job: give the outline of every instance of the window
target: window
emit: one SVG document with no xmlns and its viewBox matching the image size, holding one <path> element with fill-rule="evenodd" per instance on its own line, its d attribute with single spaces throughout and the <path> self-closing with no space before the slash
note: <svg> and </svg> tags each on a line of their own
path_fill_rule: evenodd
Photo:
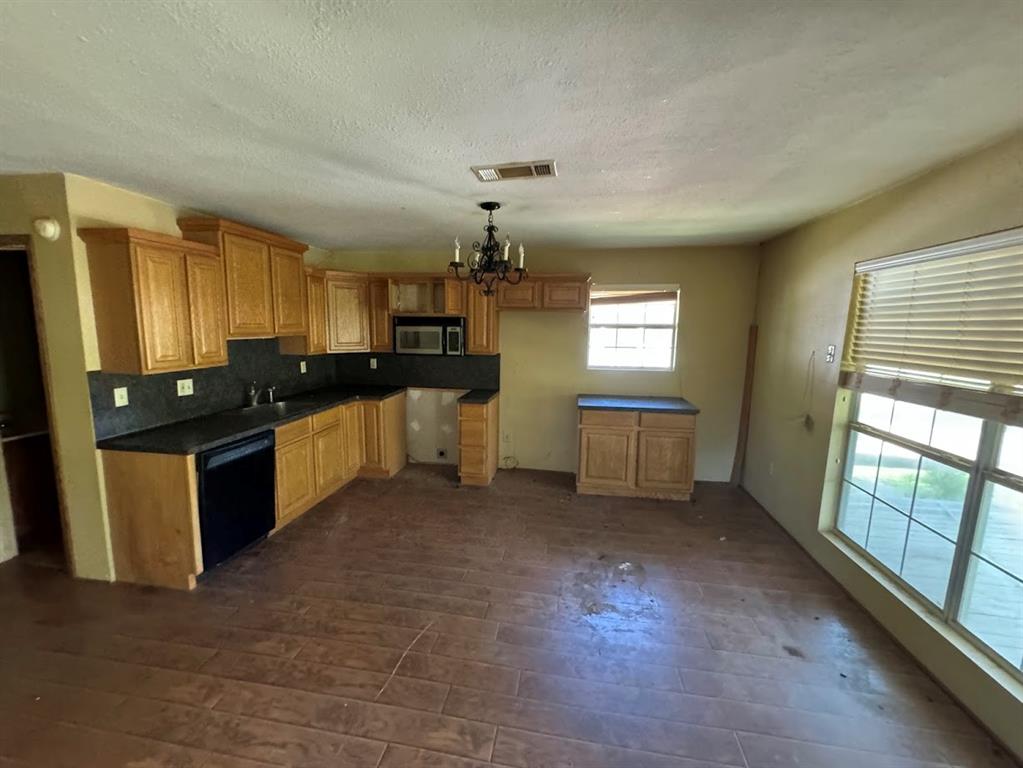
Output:
<svg viewBox="0 0 1023 768">
<path fill-rule="evenodd" d="M 854 391 L 835 530 L 933 610 L 1019 676 L 1023 676 L 1023 430 L 1019 416 L 1023 391 L 1023 229 L 1010 231 L 858 265 L 854 303 L 843 363 L 843 383 Z"/>
<path fill-rule="evenodd" d="M 589 325 L 588 367 L 592 369 L 674 370 L 679 292 L 677 286 L 636 286 L 632 287 L 594 287 L 591 296 Z"/>
</svg>

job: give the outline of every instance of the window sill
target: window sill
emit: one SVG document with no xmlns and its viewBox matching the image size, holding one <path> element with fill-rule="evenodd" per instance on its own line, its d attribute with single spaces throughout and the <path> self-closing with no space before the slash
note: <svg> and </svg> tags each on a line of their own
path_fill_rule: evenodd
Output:
<svg viewBox="0 0 1023 768">
<path fill-rule="evenodd" d="M 923 622 L 976 667 L 993 682 L 1005 690 L 1023 706 L 1023 683 L 965 636 L 937 616 L 884 572 L 844 541 L 841 537 L 830 531 L 819 531 L 820 535 L 841 554 L 867 575 L 891 596 Z M 899 643 L 905 645 L 903 640 L 895 631 L 889 630 Z M 917 660 L 926 667 L 930 666 L 921 659 Z M 941 680 L 940 674 L 934 673 Z"/>
</svg>

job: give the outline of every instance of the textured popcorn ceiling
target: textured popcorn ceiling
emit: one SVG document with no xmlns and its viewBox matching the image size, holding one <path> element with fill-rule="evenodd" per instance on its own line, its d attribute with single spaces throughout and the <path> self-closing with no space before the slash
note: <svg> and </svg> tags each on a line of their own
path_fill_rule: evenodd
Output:
<svg viewBox="0 0 1023 768">
<path fill-rule="evenodd" d="M 474 202 L 494 198 L 506 204 L 497 222 L 517 240 L 597 246 L 757 241 L 988 142 L 1023 122 L 1023 4 L 1015 0 L 838 0 L 646 2 L 201 2 L 136 2 L 0 2 L 0 172 L 66 171 L 94 177 L 172 202 L 237 218 L 333 248 L 445 247 L 456 232 L 470 241 L 484 221 Z M 558 179 L 481 184 L 469 171 L 470 164 L 556 158 Z"/>
</svg>

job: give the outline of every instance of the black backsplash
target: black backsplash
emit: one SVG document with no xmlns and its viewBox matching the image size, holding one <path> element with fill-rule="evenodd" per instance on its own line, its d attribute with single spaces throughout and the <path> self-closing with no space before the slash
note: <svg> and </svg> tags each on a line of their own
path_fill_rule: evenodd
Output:
<svg viewBox="0 0 1023 768">
<path fill-rule="evenodd" d="M 278 398 L 338 384 L 385 385 L 463 389 L 498 389 L 500 384 L 500 356 L 470 356 L 454 357 L 384 354 L 348 354 L 299 357 L 280 355 L 277 338 L 228 341 L 229 364 L 225 366 L 144 376 L 93 372 L 88 375 L 95 430 L 98 440 L 244 406 L 247 385 L 254 380 L 261 389 L 271 384 L 276 385 Z M 175 383 L 182 378 L 193 378 L 193 396 L 178 397 Z M 113 388 L 128 387 L 129 406 L 114 408 Z M 378 367 L 373 371 L 369 366 L 369 358 L 376 358 Z M 307 362 L 307 373 L 300 373 L 300 360 Z"/>
<path fill-rule="evenodd" d="M 245 404 L 245 392 L 249 383 L 255 381 L 260 389 L 273 383 L 277 388 L 277 397 L 283 398 L 296 393 L 332 386 L 337 380 L 334 356 L 323 355 L 303 357 L 279 355 L 277 338 L 228 341 L 229 364 L 225 366 L 144 376 L 95 372 L 88 373 L 94 422 L 97 440 L 240 407 Z M 129 406 L 114 408 L 113 388 L 128 386 Z M 193 396 L 178 397 L 175 382 L 182 378 L 193 378 Z M 300 360 L 307 361 L 307 374 L 300 373 Z"/>
<path fill-rule="evenodd" d="M 439 356 L 425 355 L 401 355 L 390 353 L 337 354 L 336 365 L 337 382 L 349 384 L 370 385 L 388 385 L 431 388 L 472 389 L 500 389 L 500 355 Z M 370 358 L 376 358 L 377 366 L 375 370 L 370 368 Z"/>
</svg>

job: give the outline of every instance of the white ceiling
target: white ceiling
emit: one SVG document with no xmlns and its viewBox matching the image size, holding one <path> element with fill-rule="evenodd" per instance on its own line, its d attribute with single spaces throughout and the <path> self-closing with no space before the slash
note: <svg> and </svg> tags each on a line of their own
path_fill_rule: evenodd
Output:
<svg viewBox="0 0 1023 768">
<path fill-rule="evenodd" d="M 0 6 L 0 172 L 66 171 L 94 177 L 169 201 L 266 226 L 321 246 L 342 248 L 445 247 L 456 233 L 471 241 L 484 222 L 475 202 L 494 198 L 506 204 L 496 221 L 518 241 L 601 246 L 757 241 L 997 138 L 1023 123 L 1023 6 L 1018 0 L 841 0 L 638 2 L 544 0 L 513 2 L 229 2 L 148 0 L 144 2 L 23 2 Z M 468 170 L 471 164 L 555 158 L 561 175 L 554 179 L 480 184 Z"/>
</svg>

